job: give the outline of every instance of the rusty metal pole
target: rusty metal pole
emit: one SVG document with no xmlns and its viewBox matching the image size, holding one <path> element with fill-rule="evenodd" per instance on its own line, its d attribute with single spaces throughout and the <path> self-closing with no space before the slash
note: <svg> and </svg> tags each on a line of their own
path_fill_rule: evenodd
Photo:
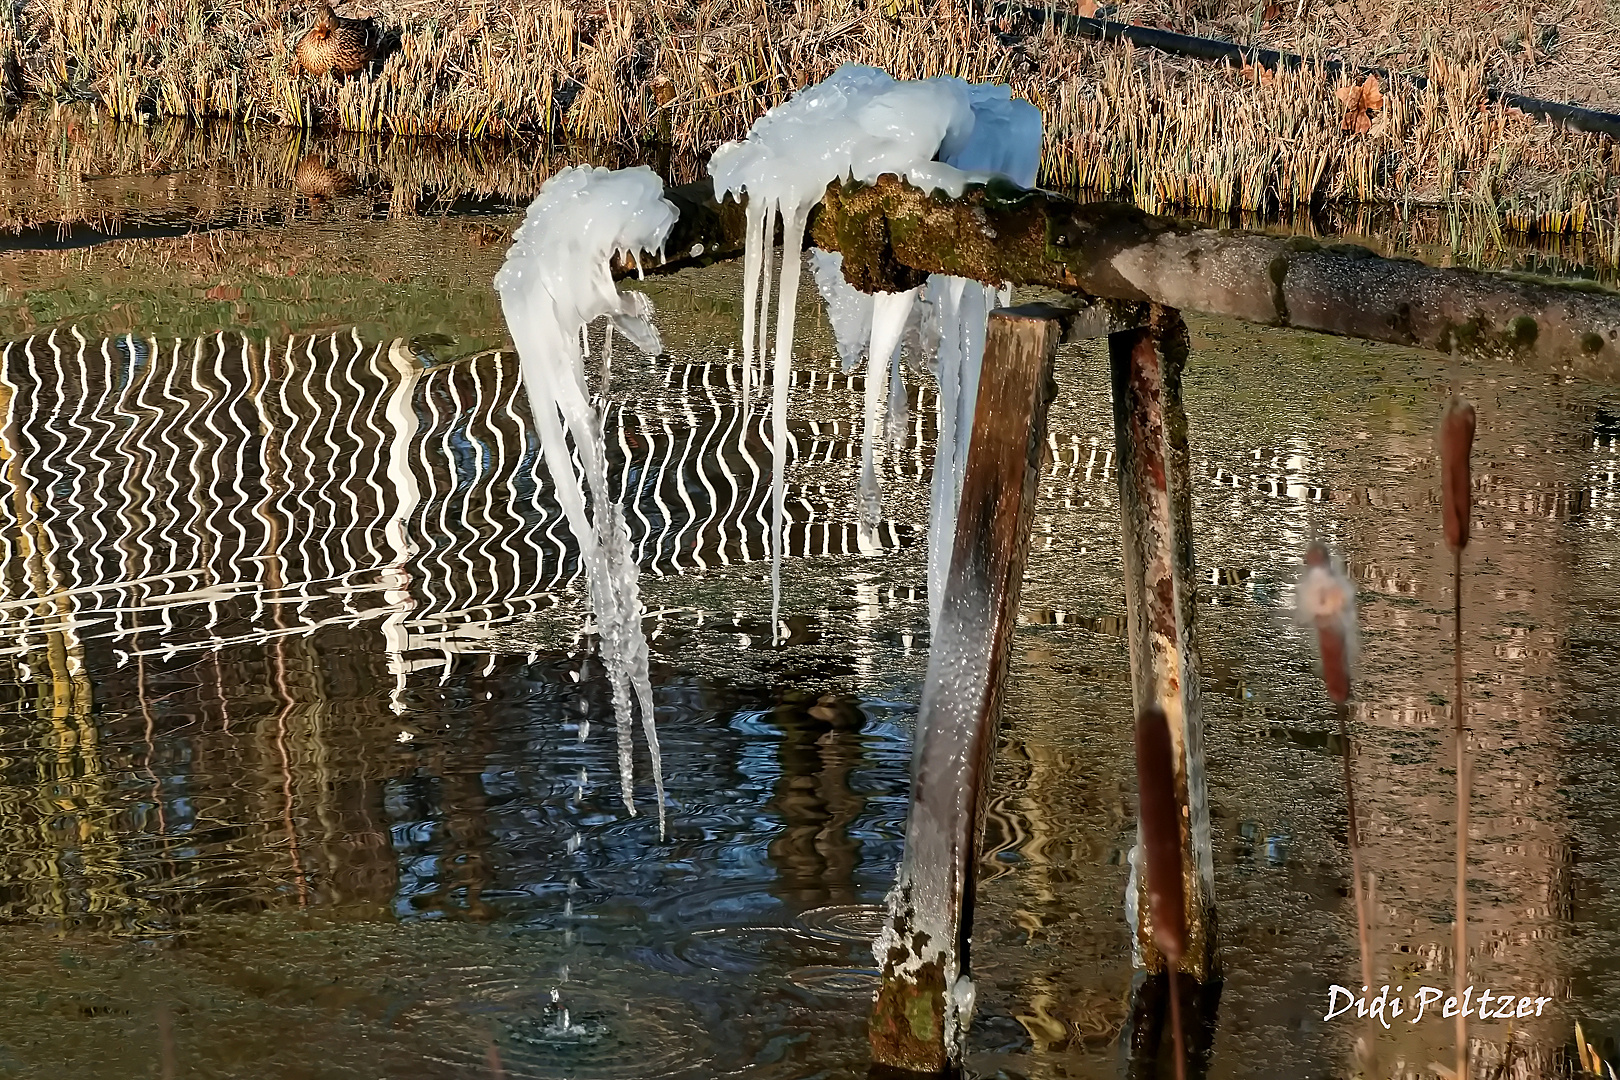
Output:
<svg viewBox="0 0 1620 1080">
<path fill-rule="evenodd" d="M 984 360 L 985 377 L 980 382 L 946 593 L 933 639 L 917 723 L 905 854 L 889 897 L 886 924 L 873 949 L 883 973 L 870 1021 L 870 1040 L 875 1064 L 912 1073 L 936 1074 L 959 1062 L 973 1005 L 973 984 L 968 975 L 976 864 L 981 843 L 1011 633 L 1014 627 L 1045 440 L 1047 408 L 1055 391 L 1051 367 L 1069 312 L 1041 304 L 994 311 L 990 316 Z"/>
<path fill-rule="evenodd" d="M 1188 353 L 1187 328 L 1176 309 L 1153 305 L 1145 325 L 1109 335 L 1126 599 L 1134 703 L 1137 712 L 1156 702 L 1169 718 L 1175 752 L 1175 788 L 1181 819 L 1187 945 L 1179 970 L 1201 983 L 1218 979 L 1210 820 L 1205 781 L 1198 655 L 1193 635 L 1196 605 L 1192 550 L 1190 468 L 1186 418 L 1181 399 L 1181 375 Z M 1155 945 L 1148 918 L 1140 836 L 1131 854 L 1131 878 L 1126 902 L 1127 916 L 1135 930 L 1136 965 L 1150 972 L 1165 971 L 1165 961 Z"/>
</svg>

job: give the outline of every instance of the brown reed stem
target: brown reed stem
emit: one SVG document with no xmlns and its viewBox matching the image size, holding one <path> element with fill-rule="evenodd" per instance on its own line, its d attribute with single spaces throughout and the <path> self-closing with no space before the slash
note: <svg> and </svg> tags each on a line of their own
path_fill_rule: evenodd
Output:
<svg viewBox="0 0 1620 1080">
<path fill-rule="evenodd" d="M 156 1016 L 160 1039 L 160 1075 L 163 1080 L 175 1080 L 177 1066 L 177 1056 L 173 1031 L 172 1014 L 166 1004 L 161 1004 L 157 1007 Z"/>
<path fill-rule="evenodd" d="M 1463 695 L 1461 563 L 1462 550 L 1460 546 L 1453 549 L 1454 595 L 1454 704 L 1457 786 L 1457 829 L 1455 898 L 1456 914 L 1454 950 L 1455 954 L 1455 977 L 1459 1002 L 1463 999 L 1466 982 L 1467 956 L 1467 893 L 1466 878 L 1470 788 L 1466 747 L 1465 709 Z M 1467 1022 L 1463 1010 L 1459 1007 L 1456 1022 L 1458 1080 L 1467 1080 Z"/>
<path fill-rule="evenodd" d="M 1370 925 L 1360 860 L 1360 845 L 1354 789 L 1347 702 L 1339 701 L 1337 708 L 1341 736 L 1348 819 L 1348 842 L 1352 866 L 1353 892 L 1358 924 L 1358 935 L 1363 983 L 1370 988 L 1373 984 L 1372 954 L 1370 940 Z"/>
<path fill-rule="evenodd" d="M 1471 499 L 1470 453 L 1476 425 L 1476 409 L 1454 394 L 1443 413 L 1439 440 L 1442 462 L 1442 511 L 1445 539 L 1453 554 L 1454 629 L 1454 735 L 1456 744 L 1457 818 L 1454 966 L 1458 1000 L 1465 1000 L 1467 961 L 1467 855 L 1470 787 L 1462 659 L 1462 553 L 1470 537 Z M 1468 1050 L 1465 1009 L 1459 1009 L 1456 1019 L 1457 1080 L 1467 1080 Z"/>
</svg>

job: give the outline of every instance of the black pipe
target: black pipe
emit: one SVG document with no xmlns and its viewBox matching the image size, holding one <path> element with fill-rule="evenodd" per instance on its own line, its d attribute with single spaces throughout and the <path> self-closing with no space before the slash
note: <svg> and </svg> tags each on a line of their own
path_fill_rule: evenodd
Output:
<svg viewBox="0 0 1620 1080">
<path fill-rule="evenodd" d="M 1142 47 L 1204 59 L 1274 69 L 1282 67 L 1296 69 L 1308 63 L 1304 57 L 1295 54 L 1088 17 L 1051 8 L 1000 0 L 992 4 L 992 12 L 1023 13 L 1044 22 L 1054 22 L 1067 32 L 1106 41 L 1123 40 Z M 1487 99 L 1576 130 L 1606 135 L 1620 141 L 1620 114 L 1599 111 L 1572 104 L 1548 101 L 1487 87 Z M 1329 75 L 1348 71 L 1356 75 L 1374 74 L 1385 82 L 1392 77 L 1390 71 L 1377 67 L 1347 64 L 1329 59 L 1318 61 Z M 1419 75 L 1400 76 L 1420 88 L 1426 88 L 1429 80 Z"/>
</svg>

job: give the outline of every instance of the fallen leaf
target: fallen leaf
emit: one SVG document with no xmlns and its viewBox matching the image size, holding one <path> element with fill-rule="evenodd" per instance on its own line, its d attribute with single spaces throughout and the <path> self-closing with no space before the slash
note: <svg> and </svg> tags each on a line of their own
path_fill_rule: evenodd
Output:
<svg viewBox="0 0 1620 1080">
<path fill-rule="evenodd" d="M 1276 83 L 1276 75 L 1272 70 L 1262 65 L 1258 66 L 1245 61 L 1241 69 L 1241 76 L 1260 85 L 1270 85 Z"/>
<path fill-rule="evenodd" d="M 218 301 L 233 301 L 241 298 L 242 293 L 240 288 L 223 284 L 219 284 L 208 289 L 205 294 L 206 299 Z"/>
<path fill-rule="evenodd" d="M 1359 134 L 1366 134 L 1371 128 L 1370 112 L 1381 110 L 1385 101 L 1377 75 L 1369 74 L 1361 84 L 1351 84 L 1335 90 L 1335 96 L 1347 110 L 1342 125 L 1343 129 Z"/>
<path fill-rule="evenodd" d="M 1383 107 L 1384 99 L 1381 89 L 1381 82 L 1375 74 L 1368 74 L 1361 87 L 1363 104 L 1370 111 L 1378 111 Z"/>
</svg>

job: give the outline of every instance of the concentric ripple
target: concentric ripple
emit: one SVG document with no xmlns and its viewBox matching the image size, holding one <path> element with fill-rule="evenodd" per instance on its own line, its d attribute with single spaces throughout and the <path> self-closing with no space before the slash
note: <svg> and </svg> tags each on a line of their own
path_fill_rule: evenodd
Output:
<svg viewBox="0 0 1620 1080">
<path fill-rule="evenodd" d="M 662 1077 L 703 1075 L 715 1055 L 709 1024 L 695 1008 L 680 1000 L 648 994 L 644 983 L 631 993 L 614 996 L 601 985 L 567 984 L 556 988 L 521 979 L 500 979 L 463 987 L 457 995 L 421 1003 L 410 1013 L 415 1029 L 430 1032 L 438 1049 L 430 1058 L 481 1076 L 498 1057 L 503 1074 L 514 1080 L 655 1080 Z"/>
<path fill-rule="evenodd" d="M 799 920 L 807 931 L 818 936 L 844 941 L 870 943 L 879 934 L 887 910 L 881 904 L 844 904 L 840 905 L 828 905 L 807 910 L 800 915 Z"/>
<path fill-rule="evenodd" d="M 871 997 L 879 987 L 880 974 L 876 969 L 817 965 L 801 967 L 787 973 L 787 978 L 797 986 L 820 994 L 850 998 Z"/>
</svg>

